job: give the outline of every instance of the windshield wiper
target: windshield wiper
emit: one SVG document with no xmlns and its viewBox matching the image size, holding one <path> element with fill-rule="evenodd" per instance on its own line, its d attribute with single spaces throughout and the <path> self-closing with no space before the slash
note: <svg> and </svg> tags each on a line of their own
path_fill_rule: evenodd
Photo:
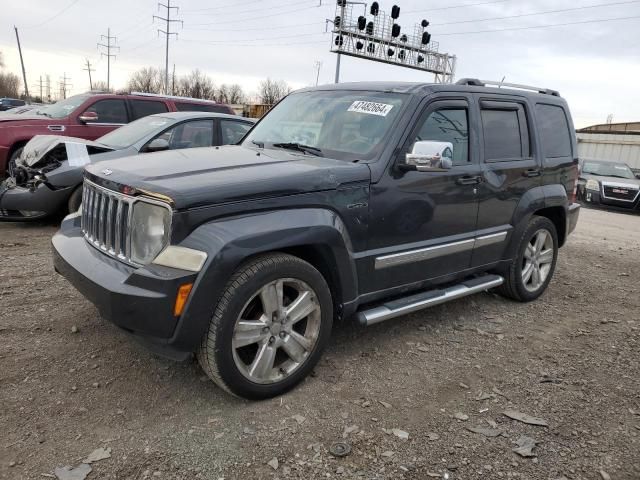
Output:
<svg viewBox="0 0 640 480">
<path fill-rule="evenodd" d="M 298 143 L 274 143 L 272 147 L 294 150 L 309 154 L 316 156 L 322 157 L 322 150 L 318 148 L 311 146 L 305 145 Z"/>
<path fill-rule="evenodd" d="M 39 115 L 45 116 L 49 118 L 52 118 L 51 115 L 43 111 L 38 110 L 35 112 L 38 116 Z"/>
</svg>

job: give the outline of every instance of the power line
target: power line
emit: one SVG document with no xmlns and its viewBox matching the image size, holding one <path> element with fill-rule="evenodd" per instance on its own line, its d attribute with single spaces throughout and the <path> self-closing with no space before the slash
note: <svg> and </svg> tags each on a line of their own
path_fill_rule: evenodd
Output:
<svg viewBox="0 0 640 480">
<path fill-rule="evenodd" d="M 197 12 L 206 11 L 217 10 L 227 8 L 233 8 L 237 6 L 242 6 L 250 4 L 260 3 L 264 3 L 264 0 L 249 0 L 251 1 L 240 3 L 235 3 L 233 4 L 220 6 L 201 9 L 191 10 L 188 12 Z"/>
<path fill-rule="evenodd" d="M 269 37 L 257 38 L 245 39 L 241 41 L 247 42 L 251 42 L 269 40 L 274 40 L 292 38 L 296 38 L 308 36 L 321 35 L 325 35 L 330 32 L 317 32 L 315 33 L 307 33 L 288 35 Z M 223 44 L 229 44 L 228 40 L 214 40 L 210 41 L 190 40 L 184 40 L 182 41 L 187 41 L 193 43 L 201 43 L 214 45 Z"/>
<path fill-rule="evenodd" d="M 41 23 L 27 27 L 23 28 L 30 29 L 42 26 L 57 18 L 63 14 L 79 2 L 79 0 L 73 0 L 70 4 L 51 17 L 47 19 Z"/>
<path fill-rule="evenodd" d="M 486 21 L 501 20 L 526 17 L 574 11 L 597 8 L 622 5 L 635 4 L 640 3 L 640 0 L 628 0 L 630 1 L 625 1 L 610 3 L 592 5 L 553 10 L 549 10 L 540 12 L 519 14 L 515 15 L 468 20 L 439 23 L 432 23 L 431 26 L 441 26 L 458 24 L 482 22 Z"/>
<path fill-rule="evenodd" d="M 260 15 L 258 11 L 255 7 L 245 10 L 232 10 L 228 12 L 222 13 L 213 13 L 209 14 L 205 13 L 182 13 L 185 14 L 192 15 L 209 16 L 214 16 L 218 17 L 223 16 L 234 16 L 239 14 L 248 13 L 256 15 Z M 323 6 L 319 2 L 319 0 L 313 0 L 317 5 L 308 5 L 312 0 L 300 0 L 302 1 L 292 2 L 288 1 L 284 3 L 277 5 L 270 5 L 267 7 L 269 11 L 274 9 L 283 8 L 299 5 L 305 4 L 309 7 L 316 7 Z"/>
<path fill-rule="evenodd" d="M 464 35 L 475 34 L 490 33 L 510 31 L 527 30 L 548 28 L 555 27 L 577 25 L 595 23 L 601 23 L 613 21 L 621 21 L 626 20 L 639 19 L 640 15 L 632 16 L 604 19 L 580 21 L 563 23 L 541 25 L 522 27 L 517 27 L 498 29 L 473 31 L 440 33 L 437 36 L 447 36 Z"/>
<path fill-rule="evenodd" d="M 299 12 L 300 11 L 308 10 L 309 6 L 304 7 L 284 12 L 275 13 L 266 15 L 254 15 L 250 17 L 241 19 L 237 19 L 219 22 L 204 23 L 196 24 L 189 24 L 195 26 L 201 26 L 222 25 L 242 23 L 254 20 L 261 20 L 265 18 L 269 18 L 286 14 Z M 318 8 L 317 6 L 311 8 Z"/>
<path fill-rule="evenodd" d="M 59 85 L 60 91 L 60 95 L 62 99 L 66 99 L 67 97 L 66 96 L 68 92 L 69 87 L 72 87 L 72 84 L 68 82 L 71 78 L 66 76 L 66 72 L 64 72 L 62 77 L 60 78 Z"/>
<path fill-rule="evenodd" d="M 111 57 L 115 58 L 117 56 L 110 51 L 113 49 L 119 50 L 120 47 L 112 45 L 111 40 L 117 40 L 115 36 L 110 36 L 110 28 L 108 28 L 107 35 L 101 35 L 100 40 L 106 40 L 106 44 L 100 43 L 97 44 L 98 48 L 102 47 L 107 49 L 107 53 L 101 52 L 101 57 L 107 57 L 107 90 L 110 91 L 110 69 Z"/>
<path fill-rule="evenodd" d="M 168 70 L 169 60 L 169 40 L 171 35 L 179 36 L 176 32 L 171 32 L 170 28 L 172 23 L 181 23 L 182 27 L 184 25 L 183 21 L 178 19 L 171 19 L 171 14 L 172 10 L 179 11 L 179 7 L 171 6 L 171 0 L 167 0 L 167 4 L 158 3 L 158 8 L 166 8 L 166 18 L 155 15 L 153 17 L 154 21 L 156 19 L 166 22 L 166 30 L 158 29 L 158 34 L 163 33 L 166 37 L 165 64 L 165 94 L 168 94 L 169 88 L 169 82 L 168 78 L 169 74 Z"/>
<path fill-rule="evenodd" d="M 440 11 L 454 9 L 470 7 L 481 6 L 508 2 L 513 0 L 491 0 L 477 3 L 469 4 L 462 4 L 444 7 L 431 8 L 427 9 L 411 10 L 406 11 L 403 13 L 419 13 L 421 12 L 428 13 L 436 11 Z"/>
</svg>

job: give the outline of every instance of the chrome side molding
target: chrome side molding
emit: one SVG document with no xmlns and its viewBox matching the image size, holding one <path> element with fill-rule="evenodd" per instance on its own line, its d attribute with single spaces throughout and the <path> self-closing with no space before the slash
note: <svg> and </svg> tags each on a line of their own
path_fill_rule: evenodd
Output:
<svg viewBox="0 0 640 480">
<path fill-rule="evenodd" d="M 376 257 L 375 264 L 375 270 L 416 262 L 437 258 L 443 256 L 449 255 L 504 242 L 506 240 L 508 232 L 504 231 L 498 233 L 477 237 L 473 239 L 466 240 L 414 250 Z"/>
</svg>

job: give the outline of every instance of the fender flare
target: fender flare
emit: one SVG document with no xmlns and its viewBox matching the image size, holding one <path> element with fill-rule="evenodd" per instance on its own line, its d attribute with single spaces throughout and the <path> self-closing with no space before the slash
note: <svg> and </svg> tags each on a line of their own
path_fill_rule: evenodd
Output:
<svg viewBox="0 0 640 480">
<path fill-rule="evenodd" d="M 177 325 L 173 337 L 169 342 L 181 350 L 195 351 L 208 326 L 219 298 L 229 279 L 242 263 L 253 257 L 264 253 L 304 248 L 319 248 L 327 255 L 338 284 L 331 285 L 332 279 L 326 281 L 336 290 L 341 304 L 356 299 L 358 290 L 356 267 L 353 258 L 351 241 L 344 224 L 336 212 L 319 208 L 282 210 L 218 219 L 201 225 L 179 244 L 182 246 L 206 252 L 208 256 L 205 264 L 196 281 L 184 313 Z"/>
</svg>

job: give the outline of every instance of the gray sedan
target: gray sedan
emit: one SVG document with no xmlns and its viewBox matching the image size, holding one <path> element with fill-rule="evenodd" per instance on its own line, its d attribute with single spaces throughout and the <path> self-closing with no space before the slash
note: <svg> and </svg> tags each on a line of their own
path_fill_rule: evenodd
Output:
<svg viewBox="0 0 640 480">
<path fill-rule="evenodd" d="M 153 115 L 142 118 L 105 135 L 94 141 L 62 136 L 35 136 L 25 147 L 15 165 L 10 165 L 10 177 L 0 185 L 0 221 L 20 221 L 40 219 L 65 210 L 73 212 L 79 208 L 82 195 L 83 170 L 86 165 L 106 160 L 166 150 L 217 146 L 237 143 L 253 125 L 254 120 L 230 115 L 201 112 L 177 112 Z"/>
</svg>

